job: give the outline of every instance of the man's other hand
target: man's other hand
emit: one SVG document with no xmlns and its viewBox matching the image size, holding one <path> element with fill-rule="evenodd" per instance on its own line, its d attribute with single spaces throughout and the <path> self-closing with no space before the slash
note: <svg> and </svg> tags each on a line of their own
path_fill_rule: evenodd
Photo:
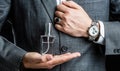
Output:
<svg viewBox="0 0 120 71">
<path fill-rule="evenodd" d="M 88 37 L 88 32 L 87 34 L 88 27 L 90 27 L 92 20 L 81 6 L 76 3 L 72 1 L 63 1 L 63 3 L 57 6 L 57 11 L 56 9 L 55 16 L 59 18 L 60 18 L 60 20 L 56 22 L 56 20 L 55 23 L 56 23 L 55 26 L 58 30 L 72 36 L 77 37 Z"/>
<path fill-rule="evenodd" d="M 38 53 L 34 52 L 29 52 L 26 54 L 25 55 L 23 59 L 23 64 L 25 68 L 38 69 L 51 69 L 56 66 L 60 64 L 64 63 L 72 59 L 80 56 L 80 53 L 78 52 L 73 53 L 69 53 L 58 55 L 54 55 L 54 56 L 50 54 L 46 54 L 42 55 Z"/>
</svg>

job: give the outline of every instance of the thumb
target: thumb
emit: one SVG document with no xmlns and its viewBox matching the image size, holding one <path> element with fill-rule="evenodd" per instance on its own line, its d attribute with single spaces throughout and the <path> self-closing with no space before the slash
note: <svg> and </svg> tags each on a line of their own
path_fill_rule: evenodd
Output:
<svg viewBox="0 0 120 71">
<path fill-rule="evenodd" d="M 45 62 L 49 61 L 53 59 L 53 55 L 51 54 L 45 54 L 41 56 L 41 62 Z"/>
<path fill-rule="evenodd" d="M 36 52 L 30 52 L 26 53 L 23 59 L 24 62 L 34 63 L 39 62 L 41 62 L 41 54 L 40 54 Z"/>
</svg>

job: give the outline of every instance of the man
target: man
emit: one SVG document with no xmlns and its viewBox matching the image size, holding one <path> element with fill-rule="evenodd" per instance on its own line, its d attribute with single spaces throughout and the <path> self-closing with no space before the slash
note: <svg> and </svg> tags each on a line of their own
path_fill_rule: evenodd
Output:
<svg viewBox="0 0 120 71">
<path fill-rule="evenodd" d="M 109 18 L 110 16 L 109 12 L 110 8 L 110 1 L 108 0 L 77 0 L 65 2 L 63 2 L 59 5 L 56 7 L 58 1 L 56 0 L 1 0 L 0 3 L 0 24 L 1 29 L 5 29 L 1 27 L 3 26 L 7 27 L 6 26 L 7 23 L 12 24 L 13 28 L 12 33 L 12 35 L 7 33 L 3 30 L 4 34 L 2 33 L 0 34 L 5 35 L 0 37 L 0 66 L 2 71 L 19 71 L 17 70 L 26 71 L 78 71 L 106 71 L 105 64 L 105 57 L 108 55 L 114 55 L 119 54 L 119 42 L 118 35 L 120 35 L 119 31 L 119 22 L 110 22 Z M 56 36 L 55 42 L 52 47 L 51 50 L 53 50 L 54 55 L 50 54 L 46 54 L 42 55 L 40 53 L 41 48 L 40 39 L 40 35 L 44 34 L 45 30 L 44 25 L 50 23 L 51 21 L 52 25 L 52 30 L 51 34 L 55 36 Z M 111 13 L 114 15 L 115 14 L 119 14 L 119 8 L 116 8 L 120 5 L 118 4 Z M 13 34 L 13 38 L 14 44 L 10 42 L 12 42 L 13 41 L 8 38 L 8 36 L 12 36 Z M 112 29 L 110 29 L 114 27 L 116 28 Z M 115 0 L 111 0 L 111 2 L 113 1 Z M 119 4 L 119 0 L 116 1 L 117 2 L 118 1 Z M 114 5 L 117 3 L 113 3 Z M 81 57 L 80 55 L 81 52 Z"/>
</svg>

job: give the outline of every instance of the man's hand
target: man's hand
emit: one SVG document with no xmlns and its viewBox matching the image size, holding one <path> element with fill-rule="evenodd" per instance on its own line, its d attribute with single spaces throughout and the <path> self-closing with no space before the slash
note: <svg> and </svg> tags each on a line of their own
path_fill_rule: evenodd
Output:
<svg viewBox="0 0 120 71">
<path fill-rule="evenodd" d="M 72 59 L 80 56 L 80 53 L 77 52 L 73 53 L 68 53 L 60 55 L 56 55 L 54 56 L 50 54 L 39 55 L 41 54 L 34 52 L 30 52 L 26 54 L 25 55 L 23 59 L 23 64 L 25 68 L 40 69 L 50 69 L 58 65 L 68 61 Z"/>
<path fill-rule="evenodd" d="M 63 3 L 57 6 L 57 9 L 55 13 L 56 17 L 60 18 L 60 21 L 55 23 L 57 24 L 55 25 L 58 30 L 70 35 L 76 37 L 88 37 L 87 31 L 88 29 L 88 27 L 90 27 L 92 20 L 91 19 L 81 6 L 80 6 L 74 2 L 72 1 L 64 1 Z"/>
</svg>

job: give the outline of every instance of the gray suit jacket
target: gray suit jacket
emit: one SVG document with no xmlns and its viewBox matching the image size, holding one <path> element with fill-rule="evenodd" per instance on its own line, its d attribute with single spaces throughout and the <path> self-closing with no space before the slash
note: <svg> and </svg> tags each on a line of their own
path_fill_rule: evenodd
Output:
<svg viewBox="0 0 120 71">
<path fill-rule="evenodd" d="M 54 15 L 56 4 L 56 0 L 0 0 L 0 30 L 4 32 L 1 33 L 0 40 L 0 67 L 1 71 L 17 71 L 21 69 L 21 71 L 44 71 L 44 70 L 40 70 L 24 69 L 20 67 L 21 62 L 23 57 L 26 52 L 37 51 L 35 52 L 40 52 L 41 48 L 40 45 L 40 35 L 43 35 L 45 31 L 44 30 L 44 25 L 49 23 L 50 21 L 52 24 L 52 35 L 56 35 L 55 43 L 54 43 L 52 48 L 51 49 L 54 53 L 55 54 L 60 54 L 68 52 L 79 52 L 83 55 L 81 57 L 74 59 L 66 63 L 59 65 L 54 68 L 50 70 L 45 70 L 46 71 L 106 71 L 105 64 L 105 59 L 106 55 L 113 55 L 120 54 L 120 50 L 119 52 L 120 46 L 120 42 L 119 35 L 120 37 L 119 27 L 120 23 L 118 22 L 110 22 L 109 18 L 110 14 L 110 1 L 108 0 L 73 0 L 77 3 L 82 6 L 92 19 L 99 20 L 103 21 L 105 26 L 105 46 L 100 45 L 92 42 L 85 38 L 78 38 L 72 37 L 59 31 L 54 28 Z M 14 34 L 10 34 L 6 33 L 6 31 L 2 30 L 5 28 L 2 26 L 5 26 L 11 22 L 7 22 L 11 20 L 14 30 Z M 12 43 L 13 40 L 9 37 L 13 38 L 16 44 Z M 11 30 L 9 29 L 7 28 L 7 30 Z"/>
</svg>

